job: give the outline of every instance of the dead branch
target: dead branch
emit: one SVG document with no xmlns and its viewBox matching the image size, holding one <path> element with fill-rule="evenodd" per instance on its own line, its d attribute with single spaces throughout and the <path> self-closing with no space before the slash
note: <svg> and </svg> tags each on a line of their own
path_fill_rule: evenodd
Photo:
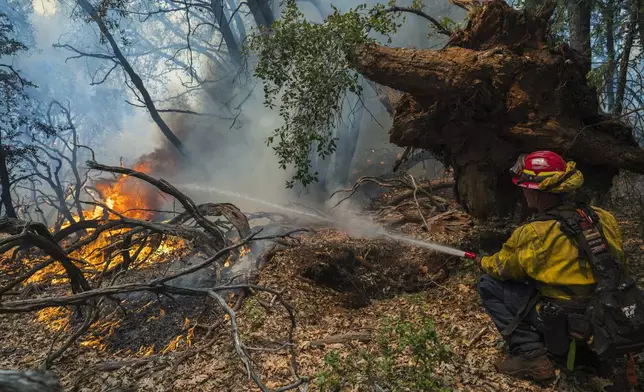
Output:
<svg viewBox="0 0 644 392">
<path fill-rule="evenodd" d="M 117 61 L 128 75 L 130 79 L 142 97 L 151 116 L 164 135 L 171 143 L 186 158 L 188 155 L 180 139 L 176 136 L 167 124 L 161 117 L 157 110 L 155 105 L 141 78 L 134 70 L 127 59 L 121 51 L 116 41 L 100 15 L 91 3 L 86 0 L 75 0 L 78 4 L 91 18 L 96 23 L 100 30 L 102 35 L 109 43 L 115 56 L 110 56 L 110 60 Z"/>
<path fill-rule="evenodd" d="M 61 263 L 69 278 L 73 293 L 91 289 L 89 284 L 86 280 L 81 271 L 73 262 L 66 252 L 61 248 L 47 228 L 43 224 L 34 222 L 24 222 L 14 218 L 2 218 L 0 221 L 0 232 L 14 234 L 10 238 L 11 243 L 17 245 L 19 240 L 24 244 L 36 247 L 40 249 L 53 259 Z M 0 245 L 4 242 L 0 240 Z"/>
<path fill-rule="evenodd" d="M 419 214 L 422 219 L 424 226 L 425 230 L 429 231 L 429 227 L 423 213 L 421 208 L 416 194 L 418 190 L 418 186 L 417 186 L 414 178 L 410 173 L 409 176 L 411 180 L 414 187 L 413 193 L 413 197 Z"/>
<path fill-rule="evenodd" d="M 448 36 L 451 36 L 453 32 L 444 27 L 438 20 L 418 9 L 407 7 L 403 7 L 395 6 L 386 9 L 381 12 L 389 12 L 400 13 L 404 12 L 408 13 L 412 13 L 428 20 L 435 28 L 438 33 Z"/>
<path fill-rule="evenodd" d="M 70 347 L 74 344 L 76 340 L 82 336 L 89 328 L 91 324 L 98 320 L 100 312 L 100 308 L 98 305 L 93 311 L 86 314 L 85 320 L 81 326 L 71 335 L 67 339 L 59 349 L 47 355 L 41 366 L 44 370 L 48 369 L 53 362 L 55 360 L 59 357 Z"/>
<path fill-rule="evenodd" d="M 233 337 L 233 341 L 235 349 L 245 366 L 248 373 L 249 378 L 252 378 L 261 390 L 264 391 L 269 392 L 269 390 L 261 381 L 259 377 L 255 372 L 251 363 L 251 360 L 248 355 L 239 335 L 236 317 L 236 314 L 223 297 L 213 290 L 209 290 L 207 295 L 216 300 L 219 304 L 230 317 L 231 330 Z"/>
<path fill-rule="evenodd" d="M 408 146 L 403 153 L 400 158 L 398 158 L 395 162 L 393 168 L 393 170 L 394 174 L 398 170 L 402 163 L 406 161 L 408 158 L 412 150 L 412 147 Z"/>
<path fill-rule="evenodd" d="M 244 245 L 253 240 L 268 240 L 282 237 L 292 234 L 292 231 L 286 234 L 260 237 L 256 237 L 257 233 L 252 234 L 238 243 L 219 250 L 216 254 L 197 265 L 179 271 L 172 275 L 156 279 L 148 283 L 134 283 L 94 289 L 67 296 L 23 300 L 0 303 L 0 313 L 18 313 L 39 310 L 50 307 L 77 305 L 85 305 L 91 299 L 119 294 L 147 291 L 159 294 L 165 293 L 183 295 L 205 295 L 202 290 L 171 286 L 167 285 L 166 282 L 191 273 L 206 267 L 228 252 Z M 265 288 L 258 286 L 246 284 L 239 285 L 224 285 L 213 288 L 212 290 L 220 291 L 247 288 L 252 288 L 261 291 L 270 291 Z M 296 230 L 300 232 L 305 230 Z"/>
<path fill-rule="evenodd" d="M 213 222 L 206 219 L 197 206 L 191 199 L 165 180 L 161 179 L 156 179 L 144 173 L 123 167 L 109 166 L 99 164 L 93 161 L 87 161 L 87 166 L 92 169 L 127 175 L 140 179 L 154 186 L 163 192 L 173 197 L 179 201 L 185 209 L 205 231 L 211 235 L 216 242 L 216 248 L 218 248 L 226 245 L 225 237 Z M 249 225 L 245 217 L 242 212 L 237 209 L 234 221 L 238 223 L 245 221 L 245 225 L 241 230 L 243 231 Z M 233 211 L 233 207 L 228 207 L 227 212 Z"/>
<path fill-rule="evenodd" d="M 476 343 L 481 337 L 485 335 L 485 334 L 488 330 L 488 326 L 484 327 L 480 330 L 477 333 L 466 345 L 468 347 L 469 347 Z"/>
<path fill-rule="evenodd" d="M 423 185 L 419 187 L 425 194 L 435 192 L 440 190 L 449 189 L 454 187 L 454 182 L 440 182 L 433 184 Z M 411 189 L 391 197 L 391 198 L 387 203 L 387 205 L 396 205 L 400 203 L 404 200 L 413 196 L 415 190 Z M 431 197 L 436 198 L 436 195 Z"/>
<path fill-rule="evenodd" d="M 247 217 L 234 205 L 230 203 L 207 203 L 196 206 L 196 210 L 203 216 L 224 216 L 228 221 L 232 223 L 239 233 L 240 237 L 247 237 L 250 233 L 250 226 Z M 181 224 L 193 217 L 188 211 L 178 215 L 169 222 L 171 224 Z"/>
<path fill-rule="evenodd" d="M 386 180 L 376 177 L 371 177 L 367 176 L 359 178 L 355 184 L 350 188 L 343 189 L 336 191 L 331 194 L 329 198 L 331 198 L 338 193 L 343 192 L 350 192 L 350 194 L 339 201 L 330 209 L 332 209 L 338 206 L 339 204 L 348 199 L 359 189 L 359 187 L 365 183 L 374 183 L 382 187 L 390 188 L 403 187 L 411 187 L 403 181 L 399 179 L 394 179 Z"/>
</svg>

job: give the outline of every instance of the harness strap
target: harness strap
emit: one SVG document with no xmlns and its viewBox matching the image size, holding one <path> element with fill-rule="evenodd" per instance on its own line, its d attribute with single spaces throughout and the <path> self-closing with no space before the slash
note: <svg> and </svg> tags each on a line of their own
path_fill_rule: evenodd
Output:
<svg viewBox="0 0 644 392">
<path fill-rule="evenodd" d="M 523 304 L 511 322 L 500 332 L 502 336 L 507 337 L 513 333 L 518 326 L 537 303 L 541 297 L 538 289 L 535 289 L 531 295 Z"/>
</svg>

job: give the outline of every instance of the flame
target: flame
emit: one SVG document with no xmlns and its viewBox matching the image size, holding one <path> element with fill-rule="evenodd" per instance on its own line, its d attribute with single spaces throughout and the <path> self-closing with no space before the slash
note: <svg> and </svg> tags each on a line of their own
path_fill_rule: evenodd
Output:
<svg viewBox="0 0 644 392">
<path fill-rule="evenodd" d="M 142 345 L 136 353 L 137 356 L 148 357 L 146 356 L 151 356 L 154 352 L 154 344 L 153 344 L 148 347 Z"/>
<path fill-rule="evenodd" d="M 153 218 L 156 212 L 152 210 L 159 210 L 163 203 L 163 199 L 158 191 L 151 185 L 141 180 L 131 177 L 122 174 L 117 180 L 111 181 L 103 181 L 96 184 L 96 188 L 100 191 L 105 199 L 104 205 L 130 218 L 145 220 Z M 151 164 L 148 162 L 141 162 L 133 166 L 133 170 L 145 173 L 151 173 Z M 93 213 L 98 213 L 100 217 L 103 213 L 103 208 L 97 206 Z"/>
<path fill-rule="evenodd" d="M 95 198 L 100 200 L 105 206 L 126 217 L 141 220 L 149 220 L 158 215 L 163 205 L 164 199 L 156 188 L 141 180 L 122 175 L 115 180 L 100 180 L 94 184 L 100 194 L 92 194 Z M 119 265 L 126 251 L 133 253 L 141 246 L 142 237 L 133 237 L 130 249 L 123 250 L 123 235 L 128 232 L 130 228 L 123 228 L 101 232 L 97 239 L 84 247 L 71 253 L 70 257 L 87 262 L 81 266 L 83 271 L 92 274 L 101 273 L 105 267 L 106 261 L 111 259 L 111 266 Z M 137 260 L 146 260 L 146 264 L 152 264 L 166 259 L 177 251 L 186 249 L 183 239 L 175 237 L 167 237 L 153 248 L 149 240 L 139 254 Z M 24 284 L 39 282 L 50 278 L 53 285 L 67 282 L 66 274 L 60 263 L 56 263 L 46 268 L 41 270 L 29 278 Z M 121 219 L 117 214 L 111 213 L 99 205 L 83 211 L 83 218 L 87 220 L 102 219 L 106 215 L 109 220 Z M 134 170 L 145 173 L 151 172 L 152 164 L 144 161 L 133 166 Z M 32 258 L 26 262 L 32 265 L 43 262 L 47 258 Z M 87 229 L 87 236 L 92 235 L 93 229 Z M 67 227 L 71 223 L 67 222 L 61 228 Z M 75 216 L 76 221 L 80 220 L 80 216 Z"/>
<path fill-rule="evenodd" d="M 174 351 L 179 347 L 180 342 L 184 339 L 184 335 L 177 335 L 161 352 L 162 354 L 166 354 L 167 352 Z"/>
<path fill-rule="evenodd" d="M 37 312 L 36 317 L 37 321 L 45 324 L 47 328 L 53 331 L 57 332 L 64 328 L 68 330 L 69 324 L 68 324 L 71 313 L 70 311 L 64 308 L 47 308 L 41 310 Z"/>
<path fill-rule="evenodd" d="M 189 329 L 186 335 L 186 341 L 189 347 L 190 345 L 191 347 L 194 337 L 194 333 L 196 326 L 195 324 L 194 326 Z"/>
<path fill-rule="evenodd" d="M 240 258 L 245 256 L 247 254 L 251 252 L 251 249 L 247 246 L 245 245 L 241 247 L 239 252 L 240 252 L 239 256 Z"/>
<path fill-rule="evenodd" d="M 164 236 L 161 241 L 153 235 L 144 241 L 144 233 L 132 237 L 129 249 L 124 249 L 124 236 L 131 228 L 120 228 L 101 232 L 94 241 L 69 254 L 72 259 L 83 261 L 76 264 L 87 277 L 95 277 L 106 269 L 106 262 L 110 261 L 109 268 L 113 268 L 125 260 L 127 251 L 132 255 L 143 246 L 132 266 L 139 267 L 169 260 L 169 256 L 177 256 L 187 251 L 186 244 L 182 238 Z M 151 220 L 157 217 L 165 201 L 156 188 L 136 178 L 121 176 L 113 180 L 103 180 L 92 185 L 99 191 L 92 195 L 96 200 L 118 213 L 112 213 L 99 206 L 87 209 L 82 212 L 83 218 L 87 220 L 99 219 L 118 220 L 122 218 L 119 214 L 132 219 Z M 103 351 L 109 346 L 108 340 L 122 324 L 116 311 L 93 323 L 88 334 L 79 341 L 81 348 Z M 38 312 L 35 318 L 49 330 L 56 332 L 70 329 L 71 310 L 62 308 L 46 308 Z M 40 282 L 46 280 L 54 285 L 68 282 L 65 271 L 60 263 L 54 263 L 30 277 L 23 285 Z M 196 323 L 193 327 L 186 317 L 182 334 L 178 335 L 159 352 L 163 354 L 177 349 L 183 344 L 190 346 L 194 339 Z M 149 356 L 155 353 L 155 345 L 148 346 L 142 345 L 135 354 L 132 349 L 129 353 L 139 356 Z M 39 264 L 49 259 L 45 257 L 30 257 L 24 260 L 25 266 Z M 135 170 L 146 173 L 151 172 L 151 165 L 143 163 L 134 166 Z M 146 321 L 156 320 L 165 316 L 165 310 L 160 309 L 152 315 Z M 250 252 L 250 247 L 240 247 L 240 257 Z M 136 310 L 141 312 L 152 305 L 152 300 Z M 91 236 L 95 229 L 86 229 L 85 237 Z M 81 217 L 75 216 L 77 222 Z"/>
</svg>

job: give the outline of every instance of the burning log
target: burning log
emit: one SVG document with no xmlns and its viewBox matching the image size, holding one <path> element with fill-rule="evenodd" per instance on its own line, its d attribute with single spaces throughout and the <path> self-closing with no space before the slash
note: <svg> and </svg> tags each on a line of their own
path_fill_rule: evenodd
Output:
<svg viewBox="0 0 644 392">
<path fill-rule="evenodd" d="M 60 382 L 51 374 L 47 372 L 33 370 L 22 372 L 14 371 L 0 370 L 0 391 L 5 392 L 63 392 Z"/>
<path fill-rule="evenodd" d="M 595 90 L 587 84 L 585 59 L 581 55 L 565 45 L 555 47 L 547 35 L 549 20 L 556 3 L 551 1 L 534 13 L 517 11 L 501 0 L 494 0 L 472 10 L 467 27 L 453 34 L 446 48 L 439 50 L 396 48 L 374 45 L 356 48 L 350 58 L 355 69 L 374 82 L 404 92 L 395 104 L 390 140 L 398 146 L 426 149 L 454 169 L 457 196 L 468 212 L 483 220 L 493 215 L 504 216 L 513 213 L 519 194 L 511 182 L 508 170 L 518 155 L 538 149 L 550 149 L 577 161 L 586 178 L 586 188 L 600 192 L 608 190 L 619 168 L 644 173 L 644 152 L 635 141 L 630 127 L 613 118 L 600 114 Z"/>
</svg>

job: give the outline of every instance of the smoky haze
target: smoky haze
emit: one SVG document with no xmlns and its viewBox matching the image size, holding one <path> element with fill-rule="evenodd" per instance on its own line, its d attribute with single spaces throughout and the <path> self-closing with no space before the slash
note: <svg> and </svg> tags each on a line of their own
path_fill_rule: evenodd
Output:
<svg viewBox="0 0 644 392">
<path fill-rule="evenodd" d="M 213 80 L 228 78 L 229 84 L 188 93 L 182 83 L 188 78 L 177 69 L 165 74 L 157 70 L 168 65 L 168 60 L 135 55 L 143 50 L 145 42 L 171 44 L 171 38 L 164 37 L 168 26 L 154 19 L 142 23 L 135 18 L 129 24 L 125 20 L 122 27 L 136 30 L 138 37 L 125 51 L 132 55 L 131 61 L 160 107 L 180 107 L 209 115 L 165 114 L 161 115 L 185 143 L 193 162 L 198 162 L 199 170 L 179 164 L 177 153 L 165 140 L 145 109 L 130 106 L 125 101 L 135 101 L 135 96 L 126 88 L 124 74 L 118 69 L 102 83 L 91 86 L 92 80 L 100 79 L 110 67 L 105 60 L 89 58 L 65 60 L 75 54 L 63 48 L 53 48 L 53 44 L 68 44 L 92 52 L 105 53 L 105 47 L 99 44 L 96 26 L 77 19 L 70 19 L 70 4 L 56 2 L 56 10 L 34 12 L 30 17 L 35 29 L 35 42 L 29 56 L 21 61 L 20 67 L 39 87 L 40 100 L 55 99 L 66 102 L 77 116 L 82 143 L 92 146 L 100 163 L 131 166 L 140 161 L 154 161 L 153 173 L 177 184 L 195 184 L 254 196 L 281 205 L 293 200 L 318 207 L 327 207 L 314 195 L 315 185 L 310 192 L 286 189 L 285 184 L 292 176 L 292 169 L 282 170 L 272 149 L 266 145 L 266 138 L 282 123 L 278 113 L 265 108 L 262 86 L 247 73 L 224 71 L 219 67 L 204 62 L 197 66 L 200 72 Z M 356 166 L 357 157 L 382 148 L 397 152 L 403 151 L 387 142 L 391 119 L 369 87 L 365 87 L 365 109 L 359 119 L 361 131 L 354 157 L 343 157 Z M 393 46 L 424 48 L 439 48 L 445 40 L 426 37 L 430 30 L 426 20 L 407 14 L 405 24 L 393 38 Z M 340 1 L 300 2 L 301 9 L 311 21 L 321 22 L 331 10 L 332 3 L 343 12 L 365 1 L 344 0 Z M 250 201 L 205 191 L 185 190 L 197 202 L 232 202 L 246 212 L 267 208 Z M 463 11 L 445 1 L 425 1 L 425 11 L 439 20 L 447 16 L 460 23 L 464 16 Z M 347 185 L 334 180 L 335 173 L 330 171 L 327 185 L 333 189 Z M 253 25 L 248 15 L 244 22 L 248 34 Z M 244 102 L 238 111 L 229 101 Z M 384 167 L 382 175 L 391 175 L 391 167 Z M 410 6 L 412 1 L 398 1 L 399 6 Z M 436 165 L 431 162 L 426 174 L 431 174 Z M 342 153 L 340 148 L 331 163 Z M 33 0 L 45 4 L 51 0 Z"/>
<path fill-rule="evenodd" d="M 267 109 L 263 103 L 263 91 L 259 83 L 244 104 L 240 116 L 233 122 L 229 119 L 219 119 L 185 116 L 182 121 L 190 130 L 186 135 L 186 143 L 198 161 L 204 164 L 211 179 L 206 179 L 201 172 L 182 171 L 174 181 L 178 184 L 198 184 L 204 187 L 201 191 L 185 188 L 199 203 L 213 200 L 233 202 L 246 211 L 267 208 L 244 199 L 219 194 L 214 196 L 204 188 L 212 188 L 249 195 L 272 203 L 285 204 L 290 201 L 311 205 L 316 208 L 328 208 L 331 204 L 321 204 L 320 198 L 310 194 L 316 191 L 315 184 L 308 190 L 290 190 L 285 188 L 285 183 L 292 177 L 292 170 L 279 169 L 278 160 L 271 148 L 266 146 L 266 139 L 282 122 L 277 112 Z M 360 132 L 355 155 L 383 148 L 399 152 L 404 150 L 389 143 L 388 134 L 391 118 L 376 97 L 372 89 L 365 87 L 365 109 L 360 119 Z M 441 37 L 427 39 L 430 29 L 426 20 L 408 14 L 405 24 L 393 38 L 392 45 L 421 48 L 439 48 L 446 41 Z M 306 17 L 313 22 L 321 22 L 331 10 L 332 3 L 341 10 L 347 10 L 365 1 L 320 2 L 316 3 L 304 1 L 298 5 Z M 425 11 L 438 19 L 447 16 L 458 22 L 464 18 L 464 12 L 446 2 L 426 2 Z M 203 93 L 199 109 L 205 112 L 216 112 L 220 104 Z M 440 164 L 429 160 L 424 172 L 418 173 L 431 176 Z M 331 191 L 348 185 L 335 181 L 332 171 L 328 180 Z M 343 150 L 339 148 L 331 159 L 331 167 Z M 344 121 L 354 121 L 353 117 L 345 112 Z M 412 1 L 400 1 L 397 5 L 410 6 Z M 391 166 L 382 170 L 391 174 Z M 355 157 L 348 157 L 350 162 L 355 163 Z M 247 84 L 258 83 L 250 79 Z"/>
</svg>

